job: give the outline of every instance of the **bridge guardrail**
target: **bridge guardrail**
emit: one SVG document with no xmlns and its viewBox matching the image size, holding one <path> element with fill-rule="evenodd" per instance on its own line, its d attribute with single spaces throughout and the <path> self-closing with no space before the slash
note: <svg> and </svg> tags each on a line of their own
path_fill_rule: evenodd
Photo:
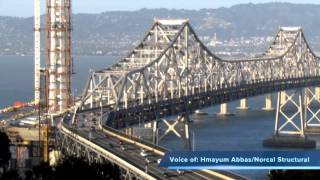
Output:
<svg viewBox="0 0 320 180">
<path fill-rule="evenodd" d="M 112 128 L 102 125 L 101 126 L 102 130 L 112 136 L 115 136 L 120 139 L 130 143 L 135 144 L 140 147 L 143 148 L 144 148 L 157 154 L 160 155 L 164 156 L 166 151 L 168 151 L 168 149 L 153 144 L 138 138 L 133 136 L 130 136 L 122 132 Z"/>
<path fill-rule="evenodd" d="M 82 143 L 99 152 L 104 155 L 107 159 L 111 160 L 117 164 L 123 167 L 129 168 L 130 169 L 134 172 L 138 174 L 143 178 L 151 180 L 156 180 L 156 178 L 147 173 L 146 173 L 142 170 L 131 164 L 125 160 L 110 152 L 102 147 L 99 146 L 83 137 L 80 136 L 74 133 L 66 124 L 67 123 L 62 123 L 61 130 L 65 133 L 70 137 L 75 139 L 81 143 Z"/>
</svg>

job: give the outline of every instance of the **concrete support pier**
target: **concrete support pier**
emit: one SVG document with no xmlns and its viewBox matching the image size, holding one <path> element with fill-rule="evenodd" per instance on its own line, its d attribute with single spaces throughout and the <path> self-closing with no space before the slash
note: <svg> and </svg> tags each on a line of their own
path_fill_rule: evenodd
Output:
<svg viewBox="0 0 320 180">
<path fill-rule="evenodd" d="M 286 91 L 282 91 L 279 93 L 280 95 L 279 94 L 280 98 L 280 103 L 283 104 L 286 102 L 287 98 L 287 96 Z"/>
<path fill-rule="evenodd" d="M 150 123 L 145 123 L 144 126 L 144 128 L 152 128 L 153 124 L 152 122 L 148 122 Z"/>
<path fill-rule="evenodd" d="M 320 135 L 320 127 L 313 127 L 307 126 L 307 128 L 306 126 L 304 130 L 307 135 L 313 134 Z"/>
<path fill-rule="evenodd" d="M 262 108 L 262 110 L 269 111 L 275 110 L 274 109 L 272 106 L 272 95 L 270 94 L 266 96 L 265 103 L 265 107 Z"/>
<path fill-rule="evenodd" d="M 298 137 L 286 136 L 288 137 L 282 136 L 276 136 L 276 135 L 271 138 L 263 141 L 263 146 L 267 147 L 280 148 L 309 148 L 307 149 L 315 148 L 316 146 L 316 141 L 312 140 L 307 139 L 309 138 L 303 137 Z"/>
<path fill-rule="evenodd" d="M 219 116 L 230 116 L 234 114 L 228 112 L 228 108 L 227 103 L 224 103 L 220 105 L 220 112 L 216 114 Z"/>
<path fill-rule="evenodd" d="M 247 99 L 245 98 L 243 99 L 240 100 L 240 106 L 236 108 L 240 110 L 245 110 L 249 109 L 247 103 Z"/>
</svg>

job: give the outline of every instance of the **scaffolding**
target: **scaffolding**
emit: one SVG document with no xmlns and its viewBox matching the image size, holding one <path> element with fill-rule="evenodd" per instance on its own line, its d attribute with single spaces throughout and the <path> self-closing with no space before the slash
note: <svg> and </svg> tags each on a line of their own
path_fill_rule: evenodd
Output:
<svg viewBox="0 0 320 180">
<path fill-rule="evenodd" d="M 69 108 L 72 102 L 71 93 L 71 77 L 73 66 L 71 54 L 71 32 L 72 28 L 71 17 L 71 0 L 46 0 L 46 21 L 45 28 L 41 28 L 40 0 L 34 0 L 34 51 L 35 55 L 34 60 L 34 72 L 35 107 L 38 107 L 39 114 L 39 141 L 43 142 L 44 156 L 44 161 L 48 162 L 49 154 L 50 136 L 52 127 L 48 117 L 57 114 L 64 112 Z M 45 62 L 45 68 L 41 68 L 41 31 L 45 31 L 45 51 L 46 55 Z M 40 120 L 42 116 L 46 116 L 47 122 L 42 124 Z M 44 80 L 44 84 L 40 83 Z M 45 78 L 42 81 L 41 78 Z"/>
<path fill-rule="evenodd" d="M 34 79 L 35 83 L 34 86 L 35 99 L 35 103 L 36 105 L 40 103 L 40 65 L 41 67 L 40 60 L 40 37 L 41 33 L 40 24 L 40 0 L 34 0 L 34 39 L 34 62 L 35 60 L 34 67 L 34 75 L 35 75 Z"/>
<path fill-rule="evenodd" d="M 47 53 L 46 62 L 48 74 L 48 80 L 47 84 L 48 90 L 48 99 L 49 113 L 53 114 L 62 112 L 69 108 L 72 99 L 71 96 L 71 71 L 72 67 L 71 48 L 71 32 L 72 28 L 71 23 L 71 0 L 47 0 L 47 4 L 46 9 L 47 12 L 46 17 L 46 47 Z"/>
</svg>

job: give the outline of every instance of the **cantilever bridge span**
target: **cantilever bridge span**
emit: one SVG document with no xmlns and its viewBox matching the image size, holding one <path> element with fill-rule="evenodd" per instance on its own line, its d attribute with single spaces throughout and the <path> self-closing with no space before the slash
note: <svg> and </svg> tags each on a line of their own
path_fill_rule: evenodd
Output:
<svg viewBox="0 0 320 180">
<path fill-rule="evenodd" d="M 65 116 L 60 131 L 60 141 L 62 150 L 68 153 L 82 155 L 91 161 L 105 159 L 119 165 L 124 172 L 126 178 L 137 177 L 149 179 L 166 179 L 165 170 L 154 163 L 156 159 L 146 164 L 143 162 L 144 158 L 140 157 L 141 149 L 148 150 L 157 158 L 161 158 L 167 149 L 157 146 L 158 141 L 171 130 L 179 137 L 184 139 L 186 147 L 190 149 L 190 142 L 188 125 L 189 121 L 189 114 L 198 109 L 209 106 L 247 97 L 268 93 L 313 86 L 318 86 L 320 82 L 320 58 L 313 53 L 306 40 L 301 27 L 284 27 L 279 29 L 274 41 L 266 52 L 259 56 L 248 59 L 224 60 L 211 53 L 199 39 L 188 20 L 155 20 L 154 24 L 137 47 L 126 57 L 119 62 L 111 66 L 91 73 L 81 98 L 74 108 L 74 112 Z M 134 137 L 129 133 L 125 133 L 121 130 L 137 124 L 152 122 L 153 129 L 157 128 L 157 121 L 162 121 L 168 126 L 168 130 L 160 137 L 153 136 L 152 143 Z M 237 179 L 241 178 L 231 174 L 204 170 L 200 172 L 192 171 L 180 176 L 174 173 L 176 178 L 191 179 L 207 178 Z M 285 132 L 285 127 L 291 123 L 296 129 L 289 132 L 303 135 L 303 124 L 296 125 L 291 118 L 282 124 L 276 122 L 275 132 Z M 98 129 L 94 131 L 90 127 L 80 128 L 82 121 L 95 114 L 95 119 L 100 118 Z M 179 134 L 175 129 L 175 125 L 180 122 L 184 123 L 184 135 Z M 171 116 L 178 116 L 174 123 L 170 124 L 165 118 Z M 131 151 L 124 150 L 123 142 L 129 147 Z M 300 98 L 299 112 L 294 115 L 302 114 Z M 292 96 L 287 96 L 286 102 L 292 101 Z M 281 107 L 278 113 L 282 113 Z"/>
<path fill-rule="evenodd" d="M 94 72 L 89 76 L 78 111 L 94 109 L 101 106 L 109 106 L 112 110 L 106 113 L 106 125 L 116 128 L 123 128 L 144 121 L 144 122 L 170 115 L 177 115 L 193 111 L 200 108 L 246 97 L 302 87 L 315 86 L 320 83 L 320 58 L 316 56 L 310 48 L 304 35 L 302 27 L 284 27 L 280 28 L 273 42 L 266 52 L 259 56 L 248 59 L 224 60 L 212 54 L 199 39 L 188 20 L 155 20 L 154 24 L 137 47 L 125 58 L 112 66 Z"/>
</svg>

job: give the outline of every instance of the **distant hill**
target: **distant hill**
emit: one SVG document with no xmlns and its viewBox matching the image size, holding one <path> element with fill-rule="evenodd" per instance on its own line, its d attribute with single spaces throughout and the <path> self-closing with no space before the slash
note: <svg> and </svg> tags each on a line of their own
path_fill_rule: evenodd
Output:
<svg viewBox="0 0 320 180">
<path fill-rule="evenodd" d="M 297 4 L 283 3 L 267 3 L 263 4 L 246 4 L 236 5 L 229 8 L 190 10 L 147 9 L 142 9 L 138 11 L 122 11 L 106 12 L 99 14 L 75 14 L 73 17 L 73 48 L 75 54 L 84 54 L 88 55 L 93 54 L 123 54 L 139 40 L 152 24 L 154 18 L 188 18 L 196 31 L 200 36 L 212 38 L 216 32 L 218 39 L 222 41 L 232 38 L 248 38 L 256 36 L 274 36 L 279 26 L 303 26 L 305 33 L 313 48 L 318 51 L 320 50 L 320 5 Z M 33 54 L 33 18 L 0 17 L 0 54 L 14 54 L 18 52 L 29 54 Z"/>
</svg>

